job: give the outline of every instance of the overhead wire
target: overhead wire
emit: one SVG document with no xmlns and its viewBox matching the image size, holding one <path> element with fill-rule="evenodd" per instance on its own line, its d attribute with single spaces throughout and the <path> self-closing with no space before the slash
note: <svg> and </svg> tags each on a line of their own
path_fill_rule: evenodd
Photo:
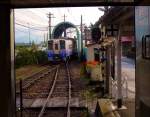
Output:
<svg viewBox="0 0 150 117">
<path fill-rule="evenodd" d="M 32 26 L 34 28 L 40 28 L 41 29 L 42 28 L 46 30 L 47 28 L 48 30 L 48 26 L 35 26 L 34 24 L 27 22 L 26 22 L 16 19 L 15 21 L 20 24 L 27 24 L 28 25 L 29 23 L 31 27 Z"/>
<path fill-rule="evenodd" d="M 23 32 L 24 33 L 29 33 L 22 30 L 15 28 L 15 31 Z"/>
<path fill-rule="evenodd" d="M 33 27 L 24 25 L 24 24 L 19 23 L 15 22 L 15 24 L 23 27 L 29 28 L 35 30 L 42 31 L 46 31 L 48 30 L 43 30 Z"/>
<path fill-rule="evenodd" d="M 34 24 L 32 23 L 31 25 L 31 22 L 29 26 L 29 22 L 22 21 L 17 19 L 15 19 L 15 24 L 18 25 L 17 27 L 16 25 L 15 30 L 15 31 L 19 31 L 17 32 L 28 34 L 29 33 L 29 30 L 25 30 L 28 29 L 32 29 L 30 31 L 32 31 L 33 33 L 31 34 L 37 36 L 41 38 L 43 35 L 44 34 L 38 35 L 41 33 L 38 33 L 36 34 L 37 31 L 42 31 L 40 32 L 46 33 L 48 30 L 48 26 L 43 26 L 39 25 L 42 27 L 36 26 L 39 24 Z M 20 30 L 20 27 L 18 30 L 18 27 L 19 26 L 23 27 L 27 29 L 25 29 L 21 28 L 24 30 Z M 39 17 L 40 17 L 40 16 L 33 12 L 32 11 L 33 15 L 35 15 Z M 33 32 L 34 29 L 36 31 Z M 35 18 L 36 17 L 32 18 L 35 19 Z"/>
</svg>

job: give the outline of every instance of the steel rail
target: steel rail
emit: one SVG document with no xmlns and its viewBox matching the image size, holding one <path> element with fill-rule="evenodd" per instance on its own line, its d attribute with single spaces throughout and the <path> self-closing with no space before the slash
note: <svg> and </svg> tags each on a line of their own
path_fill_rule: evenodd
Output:
<svg viewBox="0 0 150 117">
<path fill-rule="evenodd" d="M 40 70 L 39 71 L 27 76 L 23 78 L 23 80 L 27 80 L 35 76 L 36 75 L 40 74 L 38 73 L 42 73 L 42 72 L 47 70 L 49 66 L 45 68 Z M 16 81 L 16 83 L 19 83 L 19 81 Z"/>
<path fill-rule="evenodd" d="M 70 109 L 71 97 L 71 78 L 70 71 L 68 67 L 68 60 L 66 63 L 67 74 L 68 78 L 69 87 L 68 92 L 69 90 L 68 94 L 69 93 L 68 99 L 67 110 L 67 117 L 70 117 L 71 115 Z"/>
<path fill-rule="evenodd" d="M 57 68 L 57 66 L 53 68 L 52 68 L 45 73 L 38 77 L 39 78 L 34 79 L 27 83 L 23 86 L 23 89 L 25 89 L 30 86 L 33 85 L 31 84 L 38 80 L 45 74 L 51 72 Z M 38 72 L 41 73 L 43 71 Z M 36 76 L 38 74 L 37 72 Z M 33 74 L 32 78 L 34 76 Z M 44 71 L 47 69 L 43 70 Z"/>
<path fill-rule="evenodd" d="M 57 70 L 56 71 L 55 76 L 52 87 L 51 88 L 51 89 L 47 98 L 38 116 L 38 117 L 42 117 L 43 115 L 48 102 L 54 90 L 54 89 L 58 75 L 58 70 L 59 66 L 57 66 Z"/>
<path fill-rule="evenodd" d="M 33 77 L 45 71 L 46 71 L 51 67 L 56 67 L 54 65 L 52 66 L 48 66 L 44 65 L 42 65 L 47 67 L 45 68 L 40 70 L 34 73 L 23 78 L 23 81 L 28 80 Z M 16 84 L 19 84 L 19 81 L 16 81 Z"/>
</svg>

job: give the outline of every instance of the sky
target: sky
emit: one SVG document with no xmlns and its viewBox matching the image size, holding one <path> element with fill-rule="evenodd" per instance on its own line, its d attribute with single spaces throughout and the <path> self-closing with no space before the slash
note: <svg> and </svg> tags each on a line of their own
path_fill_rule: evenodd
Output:
<svg viewBox="0 0 150 117">
<path fill-rule="evenodd" d="M 103 12 L 99 10 L 98 11 L 98 7 L 68 7 L 62 8 L 64 7 L 60 7 L 58 8 L 45 8 L 19 9 L 15 9 L 15 42 L 18 43 L 28 43 L 29 41 L 30 40 L 35 42 L 38 43 L 44 40 L 44 36 L 46 38 L 47 33 L 48 29 L 48 20 L 49 20 L 47 16 L 48 13 L 52 13 L 54 18 L 51 19 L 52 30 L 57 24 L 64 21 L 64 14 L 66 15 L 65 20 L 72 23 L 76 25 L 80 25 L 81 21 L 81 14 L 83 18 L 83 24 L 86 24 L 84 25 L 89 26 L 91 22 L 93 25 L 103 14 Z"/>
</svg>

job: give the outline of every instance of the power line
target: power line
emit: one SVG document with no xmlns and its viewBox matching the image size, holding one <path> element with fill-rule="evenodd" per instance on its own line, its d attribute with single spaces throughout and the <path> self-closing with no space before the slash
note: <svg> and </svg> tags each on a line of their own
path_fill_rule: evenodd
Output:
<svg viewBox="0 0 150 117">
<path fill-rule="evenodd" d="M 38 14 L 40 13 L 37 13 L 33 12 L 30 8 L 29 11 L 33 13 L 35 15 L 41 18 L 41 20 L 45 21 L 47 19 L 44 20 L 43 16 L 42 18 L 41 15 Z M 43 11 L 42 14 L 44 14 Z M 42 11 L 37 11 L 40 12 Z"/>
<path fill-rule="evenodd" d="M 36 24 L 31 23 L 31 22 L 27 22 L 17 19 L 15 19 L 15 23 L 16 22 L 20 24 L 24 24 L 28 25 L 26 24 L 30 23 L 30 24 L 34 29 L 34 27 L 37 28 L 46 28 L 47 30 L 48 26 L 44 25 Z"/>
<path fill-rule="evenodd" d="M 30 24 L 28 22 L 28 27 L 29 39 L 29 44 L 31 44 L 30 32 Z"/>
<path fill-rule="evenodd" d="M 31 24 L 29 25 L 33 27 L 30 27 L 38 30 L 42 30 L 41 29 L 42 28 L 46 28 L 43 30 L 47 30 L 48 27 L 38 27 Z M 21 25 L 25 27 L 27 27 L 27 25 L 22 24 L 24 23 L 16 22 L 16 24 Z M 27 22 L 26 24 L 28 24 Z M 40 28 L 40 29 L 39 29 L 39 28 Z"/>
<path fill-rule="evenodd" d="M 41 29 L 38 28 L 46 28 L 43 30 L 48 30 L 49 26 L 39 26 L 41 27 L 37 26 L 36 26 L 30 23 L 30 27 L 31 25 L 33 29 L 34 28 L 41 30 Z M 17 20 L 16 20 L 18 24 L 23 24 L 21 25 L 26 24 L 28 24 L 28 22 L 26 22 L 19 20 L 21 21 Z M 54 25 L 52 26 L 51 24 L 51 27 L 56 27 Z"/>
<path fill-rule="evenodd" d="M 16 24 L 23 27 L 29 28 L 35 30 L 42 31 L 46 31 L 48 30 L 44 30 L 38 29 L 34 27 L 29 27 L 25 25 L 15 22 L 15 24 Z"/>
<path fill-rule="evenodd" d="M 39 28 L 46 28 L 47 30 L 48 26 L 44 26 L 40 25 L 40 27 L 38 24 L 34 24 L 34 26 L 32 22 L 32 24 L 30 23 L 30 24 L 34 29 L 34 27 Z M 30 22 L 25 22 L 17 19 L 14 20 L 18 22 L 16 23 L 23 24 L 28 24 Z M 38 26 L 37 27 L 37 25 L 38 25 Z"/>
<path fill-rule="evenodd" d="M 80 22 L 76 19 L 77 17 L 73 15 L 72 10 L 71 11 L 68 7 L 68 13 L 71 14 L 71 15 L 76 22 Z"/>
<path fill-rule="evenodd" d="M 29 33 L 22 30 L 15 28 L 15 30 L 20 32 L 27 33 Z"/>
</svg>

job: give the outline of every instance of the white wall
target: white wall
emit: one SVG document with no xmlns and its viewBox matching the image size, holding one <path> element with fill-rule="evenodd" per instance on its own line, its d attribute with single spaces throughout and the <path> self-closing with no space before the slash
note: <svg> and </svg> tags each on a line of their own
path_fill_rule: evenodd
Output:
<svg viewBox="0 0 150 117">
<path fill-rule="evenodd" d="M 95 45 L 89 45 L 91 46 L 87 47 L 87 61 L 94 61 L 94 48 L 98 48 L 100 46 L 97 44 L 93 44 Z"/>
</svg>

